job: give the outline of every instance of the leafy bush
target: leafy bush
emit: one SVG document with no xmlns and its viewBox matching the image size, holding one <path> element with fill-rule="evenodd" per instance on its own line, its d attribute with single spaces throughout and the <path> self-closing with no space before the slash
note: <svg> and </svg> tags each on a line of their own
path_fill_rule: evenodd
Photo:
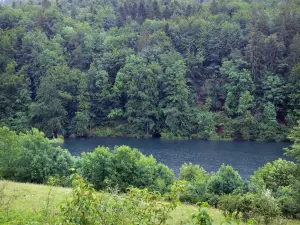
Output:
<svg viewBox="0 0 300 225">
<path fill-rule="evenodd" d="M 179 179 L 184 180 L 191 182 L 191 181 L 202 180 L 206 180 L 208 179 L 208 175 L 206 171 L 198 165 L 194 165 L 191 163 L 187 164 L 185 163 L 181 166 L 180 171 Z"/>
<path fill-rule="evenodd" d="M 130 186 L 141 188 L 149 187 L 150 189 L 160 191 L 163 193 L 169 190 L 174 181 L 175 176 L 173 171 L 171 171 L 168 167 L 161 164 L 157 164 L 156 160 L 152 155 L 148 157 L 144 155 L 136 149 L 132 149 L 126 146 L 115 147 L 114 151 L 110 151 L 109 148 L 99 147 L 92 153 L 83 153 L 81 158 L 78 161 L 77 167 L 82 175 L 95 185 L 95 188 L 100 189 L 108 186 L 109 185 L 118 187 L 123 191 Z"/>
<path fill-rule="evenodd" d="M 108 137 L 115 136 L 114 133 L 113 129 L 109 127 L 96 127 L 98 128 L 94 128 L 92 131 L 92 135 L 98 137 Z"/>
<path fill-rule="evenodd" d="M 297 175 L 297 167 L 295 163 L 293 162 L 281 159 L 278 159 L 273 162 L 269 162 L 265 164 L 265 166 L 261 168 L 254 172 L 254 174 L 251 178 L 256 184 L 262 188 L 264 187 L 273 191 L 276 191 L 279 187 L 283 187 L 291 185 L 295 180 Z"/>
<path fill-rule="evenodd" d="M 0 170 L 3 178 L 8 179 L 27 182 L 46 183 L 49 177 L 57 174 L 60 176 L 65 176 L 69 175 L 69 168 L 73 167 L 73 158 L 69 152 L 58 147 L 53 146 L 50 142 L 49 139 L 45 137 L 43 133 L 34 128 L 26 133 L 20 133 L 19 135 L 5 127 L 0 128 Z"/>
<path fill-rule="evenodd" d="M 151 225 L 160 224 L 164 224 L 169 217 L 170 212 L 176 208 L 179 202 L 178 199 L 180 193 L 184 188 L 184 183 L 176 183 L 172 188 L 172 194 L 171 201 L 168 203 L 163 201 L 162 196 L 158 193 L 150 192 L 146 189 L 141 189 L 143 190 L 133 188 L 127 189 L 127 193 L 125 195 L 121 195 L 114 191 L 107 193 L 96 193 L 92 185 L 85 182 L 83 178 L 76 174 L 73 177 L 73 182 L 74 188 L 72 194 L 72 198 L 66 201 L 61 207 L 62 214 L 60 220 L 61 224 L 84 224 L 88 225 L 107 224 L 117 224 L 121 225 L 138 224 Z"/>
<path fill-rule="evenodd" d="M 300 219 L 300 204 L 299 206 L 300 198 L 300 182 L 298 181 L 292 185 L 288 187 L 280 187 L 276 194 L 278 204 L 284 216 L 290 218 Z"/>
<path fill-rule="evenodd" d="M 188 181 L 189 182 L 186 188 L 185 192 L 183 192 L 180 198 L 182 202 L 183 201 L 194 203 L 201 202 L 206 200 L 207 185 L 207 181 L 209 178 L 209 176 L 205 170 L 198 165 L 194 165 L 190 163 L 188 164 L 183 164 L 181 168 L 180 167 L 180 172 L 179 179 Z"/>
<path fill-rule="evenodd" d="M 192 203 L 195 204 L 198 202 L 204 201 L 207 200 L 207 185 L 205 182 L 205 181 L 198 180 L 193 182 L 188 183 L 188 184 L 185 190 L 180 197 L 180 200 L 186 202 Z"/>
<path fill-rule="evenodd" d="M 238 172 L 236 171 L 230 166 L 223 164 L 222 165 L 219 169 L 216 174 L 211 177 L 208 182 L 208 188 L 209 192 L 219 195 L 223 194 L 227 194 L 234 193 L 232 192 L 242 186 L 243 182 Z"/>
<path fill-rule="evenodd" d="M 254 213 L 256 216 L 261 218 L 261 219 L 266 225 L 271 223 L 272 221 L 277 219 L 281 216 L 281 212 L 279 207 L 274 197 L 271 196 L 269 192 L 265 192 L 265 193 L 255 195 L 252 206 L 252 209 Z"/>
<path fill-rule="evenodd" d="M 281 213 L 280 209 L 275 199 L 267 192 L 263 192 L 265 193 L 253 194 L 248 193 L 245 195 L 223 195 L 220 200 L 218 206 L 223 212 L 224 216 L 229 217 L 233 217 L 238 220 L 240 216 L 244 221 L 248 221 L 250 218 L 254 218 L 258 221 L 261 221 L 266 224 L 270 224 L 274 219 L 278 219 L 280 217 Z"/>
<path fill-rule="evenodd" d="M 186 136 L 185 136 L 177 134 L 172 133 L 167 131 L 163 131 L 162 133 L 161 131 L 161 139 L 174 140 L 185 140 L 190 139 Z"/>
<path fill-rule="evenodd" d="M 239 195 L 223 195 L 220 199 L 218 206 L 222 211 L 225 217 L 230 216 L 232 216 L 234 213 L 236 217 L 238 217 L 240 212 L 239 207 L 239 202 L 241 198 L 241 196 Z"/>
<path fill-rule="evenodd" d="M 200 205 L 198 209 L 197 215 L 196 213 L 192 215 L 193 223 L 193 224 L 204 225 L 211 225 L 214 223 L 212 223 L 213 221 L 211 217 L 208 213 L 207 210 L 209 206 L 210 205 L 206 202 L 203 203 L 199 202 L 198 205 Z"/>
</svg>

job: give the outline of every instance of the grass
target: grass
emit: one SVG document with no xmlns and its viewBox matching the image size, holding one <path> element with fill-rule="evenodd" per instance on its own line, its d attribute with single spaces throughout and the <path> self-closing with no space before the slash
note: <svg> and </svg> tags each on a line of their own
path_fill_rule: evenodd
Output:
<svg viewBox="0 0 300 225">
<path fill-rule="evenodd" d="M 56 187 L 51 187 L 46 185 L 42 185 L 26 183 L 22 183 L 7 181 L 0 181 L 0 187 L 4 184 L 5 188 L 4 194 L 6 199 L 12 199 L 10 204 L 10 208 L 14 210 L 21 210 L 26 209 L 32 211 L 40 211 L 41 207 L 46 206 L 49 199 L 57 204 L 58 204 L 62 201 L 68 196 L 72 189 L 68 188 Z"/>
<path fill-rule="evenodd" d="M 4 184 L 5 188 L 4 195 L 4 202 L 7 202 L 7 200 L 12 199 L 12 200 L 9 204 L 10 209 L 16 212 L 20 212 L 24 210 L 28 211 L 34 214 L 38 213 L 48 208 L 51 210 L 58 212 L 59 208 L 58 206 L 63 200 L 69 196 L 71 192 L 71 188 L 53 187 L 43 185 L 24 183 L 20 183 L 8 181 L 0 181 L 0 191 Z M 195 206 L 191 205 L 182 204 L 174 210 L 171 214 L 172 218 L 168 220 L 167 225 L 179 225 L 184 223 L 197 208 Z M 213 224 L 219 225 L 224 221 L 224 217 L 219 210 L 214 208 L 210 208 L 208 212 L 215 222 Z M 289 220 L 285 220 L 282 224 L 291 225 L 300 225 L 300 221 Z"/>
</svg>

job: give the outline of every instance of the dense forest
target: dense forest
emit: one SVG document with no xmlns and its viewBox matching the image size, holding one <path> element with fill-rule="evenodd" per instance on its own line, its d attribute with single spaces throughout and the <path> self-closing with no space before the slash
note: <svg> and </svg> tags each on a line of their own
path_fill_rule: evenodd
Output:
<svg viewBox="0 0 300 225">
<path fill-rule="evenodd" d="M 117 136 L 179 138 L 266 140 L 285 140 L 290 129 L 300 117 L 300 0 L 214 0 L 208 1 L 178 0 L 75 0 L 37 1 L 29 0 L 28 2 L 18 1 L 0 5 L 0 123 L 18 131 L 24 131 L 36 126 L 49 137 L 61 134 L 68 136 Z"/>
</svg>

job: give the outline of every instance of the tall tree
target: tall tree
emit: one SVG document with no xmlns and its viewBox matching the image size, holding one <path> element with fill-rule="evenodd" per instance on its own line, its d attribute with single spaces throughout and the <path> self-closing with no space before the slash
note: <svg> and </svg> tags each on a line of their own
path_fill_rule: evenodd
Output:
<svg viewBox="0 0 300 225">
<path fill-rule="evenodd" d="M 158 89 L 158 82 L 157 77 L 161 72 L 161 68 L 157 63 L 153 63 L 147 64 L 143 58 L 132 55 L 127 58 L 125 66 L 118 73 L 115 85 L 120 95 L 124 94 L 126 99 L 125 108 L 125 116 L 126 116 L 131 129 L 134 134 L 139 135 L 147 134 L 156 132 L 157 127 L 155 126 L 156 122 L 159 118 L 160 113 L 158 107 L 159 96 Z"/>
</svg>

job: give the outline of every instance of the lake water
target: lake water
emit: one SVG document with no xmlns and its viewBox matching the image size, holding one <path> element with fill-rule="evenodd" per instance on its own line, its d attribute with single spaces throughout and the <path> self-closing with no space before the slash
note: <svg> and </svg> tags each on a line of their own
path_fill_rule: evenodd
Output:
<svg viewBox="0 0 300 225">
<path fill-rule="evenodd" d="M 66 139 L 63 147 L 69 149 L 72 155 L 77 156 L 84 152 L 88 152 L 92 151 L 98 146 L 107 146 L 111 148 L 122 145 L 127 145 L 138 149 L 146 155 L 152 154 L 158 161 L 163 163 L 170 167 L 177 175 L 182 164 L 190 162 L 194 164 L 198 164 L 208 171 L 217 171 L 221 164 L 223 163 L 232 165 L 234 169 L 238 170 L 240 174 L 243 178 L 248 178 L 252 175 L 254 171 L 261 167 L 267 162 L 275 160 L 281 157 L 284 158 L 283 153 L 284 153 L 283 148 L 289 146 L 289 143 L 248 142 L 230 141 L 217 141 L 195 140 L 189 140 L 179 141 L 155 139 L 114 138 L 91 138 L 87 139 Z"/>
</svg>

